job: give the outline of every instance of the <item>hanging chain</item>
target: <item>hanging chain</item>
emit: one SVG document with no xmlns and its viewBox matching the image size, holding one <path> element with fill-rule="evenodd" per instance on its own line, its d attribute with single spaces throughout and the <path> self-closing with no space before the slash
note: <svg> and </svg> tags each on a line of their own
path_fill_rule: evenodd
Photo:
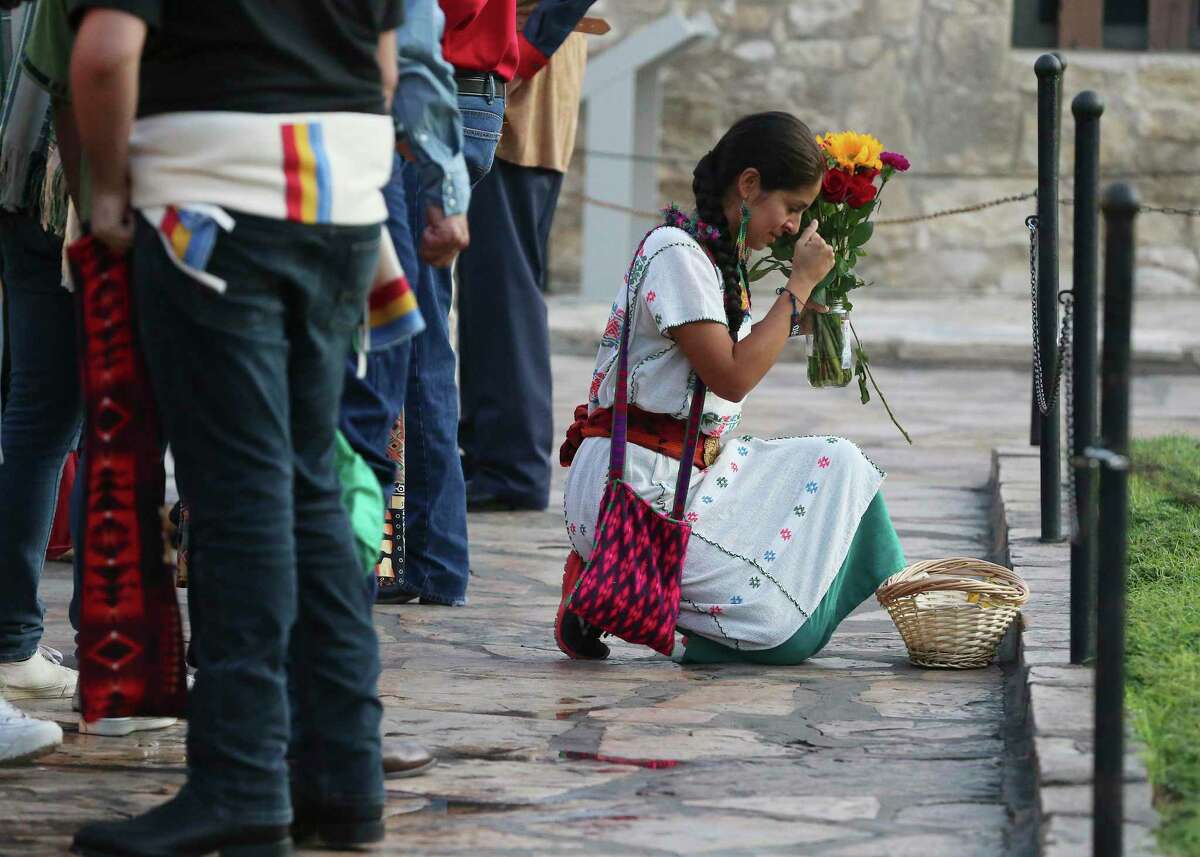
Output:
<svg viewBox="0 0 1200 857">
<path fill-rule="evenodd" d="M 1055 371 L 1052 387 L 1048 393 L 1045 386 L 1045 371 L 1042 363 L 1038 306 L 1038 294 L 1039 290 L 1037 257 L 1038 243 L 1038 219 L 1036 215 L 1027 216 L 1025 223 L 1030 233 L 1030 265 L 1034 386 L 1037 406 L 1041 415 L 1046 415 L 1057 403 L 1063 373 L 1064 359 L 1070 340 L 1070 314 L 1069 309 L 1064 317 L 1058 343 Z M 1069 291 L 1059 293 L 1060 303 Z"/>
<path fill-rule="evenodd" d="M 1063 371 L 1063 382 L 1065 403 L 1068 459 L 1067 473 L 1068 477 L 1068 508 L 1071 539 L 1071 543 L 1077 543 L 1080 530 L 1079 512 L 1076 491 L 1076 471 L 1072 462 L 1075 446 L 1075 405 L 1073 375 L 1073 348 L 1071 344 L 1073 337 L 1073 326 L 1074 296 L 1072 291 L 1064 290 L 1059 292 L 1059 301 L 1063 307 L 1062 346 L 1060 352 L 1060 366 Z"/>
</svg>

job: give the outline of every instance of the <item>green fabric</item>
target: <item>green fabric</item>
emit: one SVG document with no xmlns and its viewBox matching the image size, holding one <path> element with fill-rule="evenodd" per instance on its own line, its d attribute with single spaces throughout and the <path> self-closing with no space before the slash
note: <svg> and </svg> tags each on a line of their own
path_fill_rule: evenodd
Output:
<svg viewBox="0 0 1200 857">
<path fill-rule="evenodd" d="M 70 61 L 74 35 L 68 19 L 66 0 L 39 0 L 35 18 L 22 58 L 22 69 L 57 102 L 70 102 Z M 91 190 L 90 170 L 86 157 L 80 155 L 79 217 L 82 222 L 90 221 Z"/>
<path fill-rule="evenodd" d="M 33 23 L 32 30 L 25 45 L 22 63 L 25 70 L 55 99 L 69 100 L 69 75 L 70 59 L 74 36 L 69 24 L 64 0 L 40 0 Z"/>
<path fill-rule="evenodd" d="M 0 13 L 0 78 L 3 94 L 3 108 L 0 114 L 0 205 L 7 211 L 24 211 L 37 220 L 50 220 L 50 228 L 61 236 L 64 223 L 53 221 L 54 211 L 44 212 L 42 203 L 49 151 L 55 138 L 49 101 L 35 77 L 26 72 L 17 62 L 34 29 L 37 5 L 34 1 L 18 11 Z"/>
<path fill-rule="evenodd" d="M 336 433 L 335 454 L 335 467 L 342 489 L 342 501 L 347 511 L 355 538 L 355 545 L 366 573 L 372 574 L 379 557 L 383 528 L 383 515 L 384 509 L 382 491 L 377 478 L 363 460 L 350 446 L 340 431 Z"/>
<path fill-rule="evenodd" d="M 885 579 L 903 568 L 906 563 L 900 543 L 890 519 L 882 493 L 877 493 L 861 519 L 843 564 L 814 612 L 795 634 L 781 645 L 770 649 L 739 651 L 699 635 L 689 635 L 686 648 L 680 660 L 681 664 L 754 663 L 773 665 L 792 665 L 801 663 L 826 645 L 838 624 L 873 593 Z"/>
</svg>

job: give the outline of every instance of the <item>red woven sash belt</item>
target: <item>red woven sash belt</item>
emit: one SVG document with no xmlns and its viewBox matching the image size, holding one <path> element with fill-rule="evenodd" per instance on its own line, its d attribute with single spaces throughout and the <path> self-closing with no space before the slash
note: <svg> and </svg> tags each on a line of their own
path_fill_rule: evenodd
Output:
<svg viewBox="0 0 1200 857">
<path fill-rule="evenodd" d="M 687 422 L 662 413 L 647 412 L 631 404 L 628 409 L 628 441 L 677 460 L 681 459 L 685 442 Z M 584 439 L 592 437 L 612 437 L 613 413 L 612 409 L 600 408 L 589 415 L 587 404 L 580 404 L 574 411 L 575 422 L 568 428 L 565 440 L 560 448 L 560 462 L 563 467 L 569 467 Z M 702 436 L 702 443 L 697 444 L 694 459 L 694 466 L 702 470 L 707 466 L 705 460 L 705 449 L 711 439 Z"/>
</svg>

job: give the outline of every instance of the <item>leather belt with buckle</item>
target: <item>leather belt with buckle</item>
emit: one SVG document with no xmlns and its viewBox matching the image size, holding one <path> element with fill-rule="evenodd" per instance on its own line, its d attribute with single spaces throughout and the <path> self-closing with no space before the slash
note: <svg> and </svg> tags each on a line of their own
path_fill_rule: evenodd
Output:
<svg viewBox="0 0 1200 857">
<path fill-rule="evenodd" d="M 506 84 L 503 80 L 492 74 L 486 73 L 458 73 L 455 77 L 458 93 L 462 95 L 469 95 L 486 97 L 493 96 L 500 99 L 505 99 Z"/>
</svg>

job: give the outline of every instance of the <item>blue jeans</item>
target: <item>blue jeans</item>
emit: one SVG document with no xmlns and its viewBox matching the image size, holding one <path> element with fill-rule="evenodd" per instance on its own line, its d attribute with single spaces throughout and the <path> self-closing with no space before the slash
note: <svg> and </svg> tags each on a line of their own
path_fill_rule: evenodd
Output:
<svg viewBox="0 0 1200 857">
<path fill-rule="evenodd" d="M 189 601 L 197 682 L 189 694 L 188 787 L 233 822 L 286 824 L 291 818 L 287 758 L 293 759 L 293 786 L 306 803 L 382 805 L 378 644 L 371 618 L 372 594 L 359 563 L 333 463 L 336 408 L 341 394 L 344 365 L 378 256 L 378 227 L 305 226 L 233 212 L 237 227 L 219 237 L 207 269 L 229 283 L 224 295 L 196 282 L 172 265 L 154 228 L 139 218 L 133 260 L 138 325 L 154 392 L 175 459 L 177 484 L 190 505 L 192 574 Z M 289 717 L 289 693 L 295 701 L 295 718 Z"/>
<path fill-rule="evenodd" d="M 78 441 L 83 412 L 77 363 L 74 297 L 61 286 L 61 239 L 43 231 L 38 223 L 27 215 L 9 214 L 0 218 L 0 253 L 12 364 L 11 386 L 0 429 L 4 455 L 0 468 L 0 662 L 22 661 L 35 653 L 43 632 L 44 607 L 37 594 L 65 458 Z"/>
<path fill-rule="evenodd" d="M 400 589 L 436 603 L 457 605 L 465 603 L 469 572 L 464 479 L 458 449 L 458 400 L 455 355 L 449 339 L 449 316 L 452 300 L 451 271 L 434 267 L 420 260 L 416 251 L 425 225 L 425 201 L 420 198 L 416 169 L 398 158 L 391 181 L 385 191 L 389 215 L 388 228 L 427 325 L 426 330 L 408 342 L 369 356 L 367 378 L 354 378 L 354 360 L 349 361 L 339 426 L 351 444 L 367 462 L 389 491 L 395 468 L 385 454 L 388 435 L 401 409 L 405 413 L 406 453 L 406 561 Z M 504 102 L 499 98 L 459 95 L 458 102 L 464 125 L 464 153 L 472 183 L 478 181 L 491 167 L 503 120 Z"/>
</svg>

